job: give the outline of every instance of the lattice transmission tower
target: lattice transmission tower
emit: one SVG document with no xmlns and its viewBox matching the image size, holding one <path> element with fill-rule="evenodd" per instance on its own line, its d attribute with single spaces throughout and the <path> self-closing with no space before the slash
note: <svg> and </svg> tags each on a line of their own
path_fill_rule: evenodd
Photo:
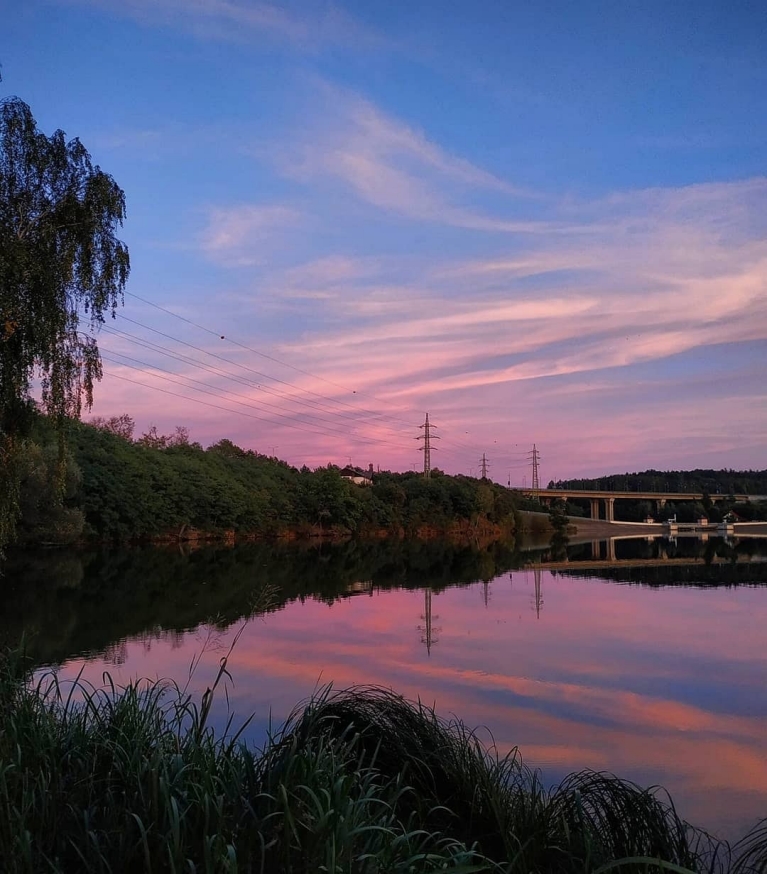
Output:
<svg viewBox="0 0 767 874">
<path fill-rule="evenodd" d="M 486 454 L 484 452 L 480 461 L 481 479 L 487 479 L 487 474 L 489 466 L 489 463 L 486 458 Z"/>
<path fill-rule="evenodd" d="M 432 615 L 432 591 L 429 587 L 424 590 L 424 612 L 420 618 L 424 621 L 424 625 L 419 625 L 418 630 L 422 633 L 421 642 L 425 644 L 427 649 L 427 655 L 430 656 L 430 652 L 432 645 L 438 642 L 438 635 L 442 628 L 434 625 L 434 621 L 440 617 L 436 614 Z"/>
<path fill-rule="evenodd" d="M 543 601 L 541 585 L 541 568 L 538 566 L 534 566 L 534 604 L 537 618 L 539 619 Z"/>
<path fill-rule="evenodd" d="M 431 433 L 432 429 L 438 427 L 430 423 L 428 413 L 426 413 L 424 424 L 418 427 L 425 432 L 414 439 L 420 440 L 424 440 L 423 446 L 418 448 L 424 453 L 424 468 L 423 472 L 425 478 L 430 478 L 431 470 L 431 464 L 430 457 L 432 448 L 437 449 L 431 446 L 431 441 L 435 439 L 439 439 L 438 435 Z"/>
<path fill-rule="evenodd" d="M 532 449 L 527 456 L 531 461 L 532 465 L 532 474 L 531 489 L 534 491 L 539 491 L 540 487 L 539 472 L 540 454 L 534 443 Z"/>
</svg>

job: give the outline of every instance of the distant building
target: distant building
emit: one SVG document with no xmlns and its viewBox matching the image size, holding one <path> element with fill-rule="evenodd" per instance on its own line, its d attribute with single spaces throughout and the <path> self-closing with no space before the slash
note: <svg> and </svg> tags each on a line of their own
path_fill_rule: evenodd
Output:
<svg viewBox="0 0 767 874">
<path fill-rule="evenodd" d="M 365 471 L 359 468 L 348 466 L 339 472 L 341 477 L 354 483 L 361 486 L 372 486 L 373 482 L 373 464 L 369 464 L 369 469 Z"/>
</svg>

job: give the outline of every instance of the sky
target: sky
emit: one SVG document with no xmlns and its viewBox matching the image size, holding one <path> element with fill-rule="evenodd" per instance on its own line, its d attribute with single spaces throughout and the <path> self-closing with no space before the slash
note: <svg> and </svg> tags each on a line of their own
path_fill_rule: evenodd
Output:
<svg viewBox="0 0 767 874">
<path fill-rule="evenodd" d="M 759 0 L 655 2 L 366 2 L 203 0 L 0 0 L 0 96 L 16 95 L 30 104 L 41 131 L 77 137 L 126 192 L 127 219 L 119 234 L 130 248 L 132 267 L 124 305 L 97 335 L 105 367 L 91 416 L 132 415 L 139 435 L 153 425 L 166 434 L 181 424 L 204 446 L 223 438 L 298 465 L 352 464 L 398 470 L 421 468 L 425 413 L 434 426 L 432 465 L 451 473 L 479 474 L 483 452 L 493 480 L 529 486 L 531 446 L 539 450 L 541 481 L 646 469 L 767 468 L 767 5 Z"/>
</svg>

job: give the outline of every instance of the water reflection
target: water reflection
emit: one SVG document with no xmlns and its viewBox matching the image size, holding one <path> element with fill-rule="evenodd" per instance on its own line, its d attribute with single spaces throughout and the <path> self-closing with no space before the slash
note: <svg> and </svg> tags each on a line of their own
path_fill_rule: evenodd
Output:
<svg viewBox="0 0 767 874">
<path fill-rule="evenodd" d="M 531 560 L 539 567 L 568 576 L 595 577 L 652 586 L 675 585 L 732 585 L 767 582 L 767 538 L 731 538 L 711 537 L 705 534 L 686 537 L 616 537 L 605 540 L 570 541 L 564 554 L 560 544 L 552 543 L 551 547 L 538 551 Z"/>
<path fill-rule="evenodd" d="M 726 835 L 736 835 L 767 810 L 767 664 L 763 653 L 767 620 L 767 543 L 692 543 L 616 542 L 614 563 L 594 558 L 590 542 L 568 546 L 564 562 L 548 547 L 524 554 L 510 545 L 464 548 L 448 544 L 347 544 L 287 550 L 265 545 L 190 553 L 155 550 L 14 559 L 0 595 L 0 634 L 16 640 L 24 628 L 38 631 L 31 644 L 39 664 L 63 664 L 62 673 L 70 677 L 82 668 L 85 677 L 98 684 L 107 668 L 119 683 L 137 676 L 166 676 L 185 682 L 193 655 L 204 655 L 191 687 L 204 690 L 242 622 L 248 623 L 232 656 L 229 700 L 238 714 L 257 713 L 251 736 L 256 739 L 320 684 L 380 683 L 490 729 L 502 750 L 518 744 L 527 760 L 554 782 L 568 771 L 586 767 L 610 770 L 644 784 L 668 785 L 684 816 Z M 272 593 L 269 608 L 254 613 L 266 591 Z M 224 701 L 214 717 L 223 724 Z"/>
<path fill-rule="evenodd" d="M 292 547 L 263 544 L 182 551 L 178 549 L 142 548 L 79 553 L 40 553 L 11 555 L 0 590 L 0 641 L 16 642 L 24 631 L 31 635 L 32 656 L 41 664 L 59 664 L 75 655 L 100 653 L 116 641 L 159 631 L 188 631 L 204 623 L 222 628 L 253 613 L 269 590 L 268 613 L 311 598 L 329 603 L 375 590 L 429 588 L 435 591 L 484 579 L 489 580 L 522 560 L 514 544 L 495 543 L 482 547 L 461 546 L 447 542 L 424 542 L 365 543 L 355 542 Z"/>
</svg>

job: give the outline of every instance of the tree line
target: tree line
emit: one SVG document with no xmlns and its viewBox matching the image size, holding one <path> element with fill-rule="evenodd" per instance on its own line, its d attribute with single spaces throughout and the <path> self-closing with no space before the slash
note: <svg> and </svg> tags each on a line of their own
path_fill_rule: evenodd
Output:
<svg viewBox="0 0 767 874">
<path fill-rule="evenodd" d="M 210 535 L 251 535 L 269 537 L 285 535 L 392 533 L 411 535 L 457 531 L 482 534 L 515 528 L 515 495 L 496 483 L 460 476 L 447 476 L 436 469 L 429 480 L 416 473 L 375 473 L 372 486 L 357 486 L 342 477 L 339 467 L 298 468 L 256 451 L 243 449 L 226 438 L 206 448 L 190 440 L 187 429 L 179 428 L 171 435 L 160 435 L 154 428 L 134 440 L 131 417 L 69 423 L 64 484 L 60 485 L 57 433 L 50 418 L 38 413 L 19 457 L 20 483 L 18 538 L 21 543 L 64 544 L 82 540 L 131 542 Z"/>
<path fill-rule="evenodd" d="M 767 470 L 756 470 L 738 471 L 730 469 L 715 470 L 705 469 L 663 471 L 651 469 L 637 473 L 612 474 L 600 477 L 550 481 L 547 488 L 593 490 L 678 492 L 707 493 L 711 495 L 747 494 L 760 495 L 767 495 Z"/>
</svg>

